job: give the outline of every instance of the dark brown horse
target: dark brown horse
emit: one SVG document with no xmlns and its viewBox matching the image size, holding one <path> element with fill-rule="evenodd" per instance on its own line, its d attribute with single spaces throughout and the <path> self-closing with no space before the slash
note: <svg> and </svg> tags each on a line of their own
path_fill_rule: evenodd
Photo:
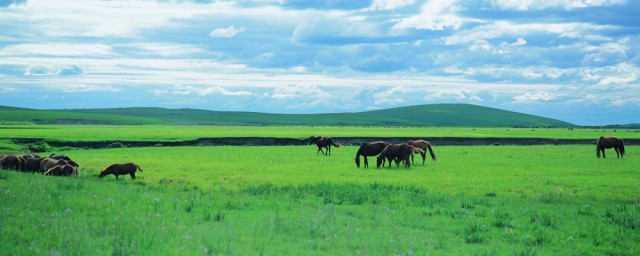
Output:
<svg viewBox="0 0 640 256">
<path fill-rule="evenodd" d="M 598 159 L 600 156 L 600 151 L 602 154 L 603 158 L 606 158 L 605 153 L 605 149 L 614 148 L 618 158 L 623 158 L 623 157 L 625 153 L 624 144 L 622 140 L 620 138 L 616 137 L 608 137 L 602 136 L 597 140 L 596 145 L 596 149 Z"/>
<path fill-rule="evenodd" d="M 426 156 L 426 151 L 428 150 L 431 156 L 433 162 L 434 161 L 438 160 L 433 150 L 431 145 L 428 141 L 424 140 L 411 140 L 407 142 L 408 145 L 413 146 L 419 148 L 423 150 L 423 153 L 420 154 L 423 160 L 423 165 L 425 164 Z M 413 155 L 412 154 L 411 159 L 412 163 L 414 159 Z"/>
<path fill-rule="evenodd" d="M 135 174 L 136 170 L 140 170 L 141 172 L 143 171 L 140 167 L 140 166 L 134 163 L 126 163 L 124 164 L 114 164 L 108 167 L 103 171 L 99 174 L 99 178 L 101 178 L 107 175 L 111 174 L 115 175 L 117 180 L 119 175 L 124 175 L 128 174 L 130 175 L 132 179 L 136 179 Z"/>
<path fill-rule="evenodd" d="M 377 158 L 377 167 L 384 166 L 385 160 L 389 162 L 389 167 L 391 167 L 391 162 L 394 161 L 398 167 L 400 162 L 404 162 L 405 168 L 409 168 L 411 164 L 409 158 L 412 154 L 419 153 L 425 153 L 422 149 L 412 146 L 405 144 L 393 144 L 385 147 L 382 151 Z"/>
<path fill-rule="evenodd" d="M 309 145 L 314 144 L 314 142 L 317 146 L 318 148 L 317 155 L 320 151 L 321 152 L 325 155 L 330 155 L 331 148 L 331 144 L 332 145 L 336 147 L 340 147 L 340 144 L 335 142 L 331 137 L 316 137 L 312 136 L 308 139 L 310 139 Z M 327 149 L 324 151 L 321 149 L 323 148 Z"/>
<path fill-rule="evenodd" d="M 362 143 L 356 154 L 355 158 L 355 162 L 358 168 L 360 167 L 360 156 L 363 156 L 364 160 L 364 167 L 368 167 L 368 161 L 367 157 L 370 156 L 375 156 L 379 154 L 385 147 L 389 145 L 389 143 L 382 141 L 378 141 L 374 142 L 368 142 Z"/>
<path fill-rule="evenodd" d="M 22 171 L 24 164 L 24 160 L 21 156 L 11 155 L 6 155 L 1 157 L 0 158 L 0 168 L 9 170 Z"/>
<path fill-rule="evenodd" d="M 45 175 L 60 176 L 77 176 L 77 169 L 72 166 L 68 164 L 64 164 L 66 165 L 57 165 L 47 170 L 44 174 Z"/>
</svg>

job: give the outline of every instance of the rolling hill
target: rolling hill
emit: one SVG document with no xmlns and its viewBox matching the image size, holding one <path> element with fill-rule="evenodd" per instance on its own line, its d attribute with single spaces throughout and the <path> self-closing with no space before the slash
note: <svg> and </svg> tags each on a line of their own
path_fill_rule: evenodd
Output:
<svg viewBox="0 0 640 256">
<path fill-rule="evenodd" d="M 0 123 L 70 124 L 102 124 L 125 125 L 159 125 L 163 124 L 184 125 L 360 125 L 383 126 L 467 126 L 490 127 L 558 127 L 575 126 L 572 124 L 554 119 L 468 104 L 435 104 L 431 105 L 420 105 L 351 113 L 301 114 L 278 114 L 251 112 L 216 111 L 193 109 L 137 108 L 87 109 L 52 110 L 40 110 L 10 107 L 0 107 Z"/>
</svg>

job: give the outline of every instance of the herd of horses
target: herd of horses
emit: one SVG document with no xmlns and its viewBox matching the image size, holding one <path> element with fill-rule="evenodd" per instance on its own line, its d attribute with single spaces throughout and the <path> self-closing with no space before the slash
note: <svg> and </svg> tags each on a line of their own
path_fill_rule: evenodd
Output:
<svg viewBox="0 0 640 256">
<path fill-rule="evenodd" d="M 406 143 L 400 144 L 391 144 L 384 141 L 366 142 L 361 144 L 354 159 L 357 167 L 360 167 L 360 157 L 362 156 L 364 160 L 364 167 L 369 167 L 368 157 L 373 156 L 377 156 L 377 167 L 384 166 L 388 161 L 389 167 L 394 161 L 398 167 L 402 162 L 407 169 L 414 160 L 414 154 L 421 154 L 423 166 L 426 159 L 426 152 L 428 151 L 433 161 L 438 160 L 430 143 L 425 140 L 411 140 Z M 317 155 L 321 152 L 325 155 L 330 155 L 331 150 L 331 146 L 340 147 L 340 144 L 330 137 L 319 137 L 311 136 L 309 139 L 309 145 L 316 144 L 318 148 Z"/>
<path fill-rule="evenodd" d="M 363 157 L 364 161 L 364 167 L 369 167 L 368 157 L 377 156 L 376 167 L 384 166 L 388 162 L 389 168 L 394 161 L 398 167 L 402 162 L 406 168 L 409 168 L 414 160 L 414 154 L 420 154 L 422 158 L 422 164 L 425 164 L 427 150 L 431 157 L 432 161 L 438 160 L 431 145 L 427 140 L 411 140 L 406 143 L 398 144 L 391 144 L 384 141 L 366 142 L 361 144 L 357 151 L 354 159 L 357 167 L 361 166 L 360 158 Z M 74 161 L 65 155 L 52 154 L 48 157 L 44 157 L 34 154 L 25 154 L 23 155 L 0 155 L 0 169 L 12 170 L 24 172 L 37 172 L 53 176 L 77 176 L 79 165 Z M 596 154 L 599 159 L 602 152 L 602 158 L 605 158 L 605 149 L 614 148 L 618 158 L 623 158 L 625 154 L 624 142 L 619 137 L 609 137 L 601 136 L 596 142 Z M 101 178 L 107 175 L 114 175 L 117 180 L 120 175 L 130 175 L 131 179 L 136 179 L 135 172 L 138 170 L 142 172 L 142 168 L 138 165 L 134 163 L 127 163 L 123 164 L 112 164 L 103 170 L 98 177 Z M 318 148 L 317 155 L 321 152 L 327 156 L 331 154 L 331 146 L 340 147 L 340 144 L 330 137 L 317 137 L 311 136 L 309 139 L 309 145 L 316 144 Z"/>
<path fill-rule="evenodd" d="M 423 140 L 410 140 L 406 143 L 398 144 L 393 144 L 383 141 L 368 142 L 362 143 L 356 153 L 355 159 L 355 163 L 358 168 L 361 166 L 360 158 L 363 157 L 364 161 L 364 167 L 369 167 L 368 157 L 377 156 L 377 160 L 376 167 L 384 166 L 387 161 L 390 167 L 393 161 L 398 167 L 402 162 L 407 169 L 414 160 L 414 154 L 421 154 L 423 166 L 425 164 L 426 156 L 426 152 L 429 151 L 432 161 L 438 160 L 429 141 Z M 611 137 L 601 136 L 596 142 L 596 154 L 599 159 L 601 152 L 604 159 L 605 157 L 605 149 L 614 148 L 618 158 L 623 158 L 625 153 L 624 142 L 620 138 L 612 136 Z M 309 145 L 316 144 L 318 148 L 317 154 L 321 152 L 325 155 L 330 155 L 330 150 L 331 146 L 340 147 L 340 144 L 330 137 L 319 137 L 311 136 L 309 139 Z"/>
<path fill-rule="evenodd" d="M 44 157 L 34 154 L 25 154 L 23 155 L 0 155 L 0 169 L 13 170 L 21 172 L 42 173 L 47 176 L 78 176 L 78 171 L 79 165 L 66 155 L 52 154 L 48 157 Z M 132 179 L 135 179 L 135 174 L 136 170 L 144 171 L 136 163 L 127 163 L 125 164 L 112 164 L 99 174 L 100 178 L 111 174 L 115 175 L 117 180 L 119 175 L 130 175 Z"/>
</svg>

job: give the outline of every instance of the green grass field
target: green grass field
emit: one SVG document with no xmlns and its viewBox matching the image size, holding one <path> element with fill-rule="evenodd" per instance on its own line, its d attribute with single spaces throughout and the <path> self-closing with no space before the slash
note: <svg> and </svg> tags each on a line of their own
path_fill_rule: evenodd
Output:
<svg viewBox="0 0 640 256">
<path fill-rule="evenodd" d="M 73 150 L 64 152 L 81 164 L 80 177 L 53 177 L 0 171 L 0 239 L 0 251 L 16 254 L 112 254 L 119 255 L 142 254 L 288 255 L 292 254 L 457 255 L 637 255 L 640 251 L 640 162 L 634 155 L 640 147 L 628 145 L 626 159 L 615 158 L 597 159 L 592 145 L 574 146 L 452 146 L 434 147 L 440 161 L 410 168 L 356 168 L 352 160 L 357 148 L 348 146 L 333 149 L 330 157 L 316 155 L 316 146 L 166 147 L 89 150 Z M 134 182 L 128 177 L 97 179 L 96 174 L 110 163 L 133 161 L 145 168 Z"/>
<path fill-rule="evenodd" d="M 159 125 L 155 126 L 119 126 L 97 125 L 0 125 L 0 139 L 15 138 L 41 138 L 49 140 L 70 141 L 109 141 L 113 140 L 134 141 L 181 141 L 202 138 L 229 137 L 267 137 L 304 139 L 311 136 L 352 137 L 409 137 L 429 139 L 433 137 L 514 138 L 588 139 L 596 139 L 601 136 L 617 136 L 624 139 L 640 139 L 640 129 L 613 129 L 577 128 L 573 129 L 561 128 L 474 128 L 452 127 L 385 127 L 329 126 L 178 126 Z"/>
</svg>

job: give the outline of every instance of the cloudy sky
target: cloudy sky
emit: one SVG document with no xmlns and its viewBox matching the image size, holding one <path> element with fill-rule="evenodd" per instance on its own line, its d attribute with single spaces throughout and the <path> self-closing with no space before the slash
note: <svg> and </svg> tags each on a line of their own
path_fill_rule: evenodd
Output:
<svg viewBox="0 0 640 256">
<path fill-rule="evenodd" d="M 585 125 L 640 123 L 640 0 L 477 0 L 467 1 L 445 0 L 330 0 L 326 1 L 276 0 L 207 1 L 195 0 L 134 1 L 130 0 L 0 0 L 0 105 L 36 108 L 93 108 L 146 106 L 287 113 L 354 112 L 409 105 L 441 103 L 468 103 L 545 116 Z"/>
</svg>

